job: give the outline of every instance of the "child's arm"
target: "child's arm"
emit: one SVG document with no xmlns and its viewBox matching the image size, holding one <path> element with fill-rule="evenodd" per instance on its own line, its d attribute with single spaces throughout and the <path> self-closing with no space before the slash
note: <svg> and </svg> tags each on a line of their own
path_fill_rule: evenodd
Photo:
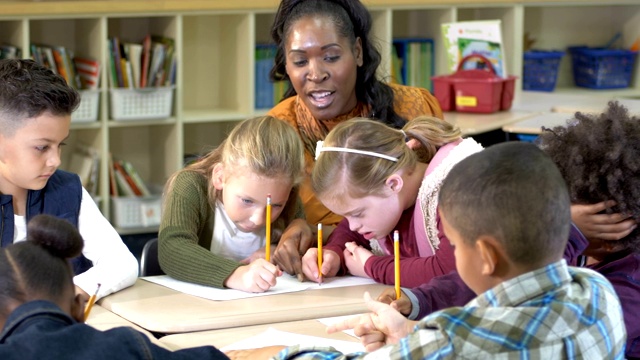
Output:
<svg viewBox="0 0 640 360">
<path fill-rule="evenodd" d="M 83 255 L 93 263 L 93 267 L 85 272 L 74 277 L 74 284 L 88 294 L 94 293 L 98 283 L 102 284 L 97 295 L 98 299 L 132 285 L 138 276 L 138 262 L 129 250 L 113 227 L 102 214 L 88 192 L 83 187 L 78 225 L 78 229 L 84 240 Z"/>
<path fill-rule="evenodd" d="M 401 283 L 402 287 L 411 287 L 418 286 L 429 281 L 434 277 L 444 275 L 455 269 L 455 260 L 453 248 L 441 228 L 440 220 L 438 221 L 439 235 L 439 247 L 432 256 L 426 257 L 402 257 L 400 261 Z M 377 281 L 386 284 L 394 284 L 395 280 L 394 255 L 388 255 L 386 256 L 374 256 L 368 259 L 365 265 L 365 270 L 368 276 Z M 408 252 L 412 245 L 407 243 L 403 243 L 402 238 L 400 242 L 401 250 L 401 257 Z"/>
<path fill-rule="evenodd" d="M 202 176 L 193 172 L 182 172 L 174 180 L 173 186 L 165 195 L 163 210 L 159 234 L 159 259 L 161 267 L 166 274 L 179 280 L 202 285 L 223 288 L 226 280 L 241 264 L 236 261 L 214 254 L 202 244 L 209 244 L 212 236 L 211 231 L 203 230 L 213 227 L 209 222 L 213 216 L 213 210 L 207 201 L 207 180 Z M 200 234 L 207 238 L 199 239 Z"/>
</svg>

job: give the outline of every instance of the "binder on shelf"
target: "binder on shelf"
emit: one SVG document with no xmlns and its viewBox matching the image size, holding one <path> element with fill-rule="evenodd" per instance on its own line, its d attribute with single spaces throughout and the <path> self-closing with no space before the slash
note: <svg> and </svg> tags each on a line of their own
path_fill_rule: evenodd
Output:
<svg viewBox="0 0 640 360">
<path fill-rule="evenodd" d="M 288 87 L 288 81 L 271 81 L 269 74 L 274 64 L 276 49 L 275 44 L 257 44 L 255 50 L 255 84 L 254 88 L 255 100 L 255 109 L 267 109 L 272 107 L 276 104 L 281 101 Z"/>
<path fill-rule="evenodd" d="M 392 65 L 392 80 L 400 84 L 425 88 L 431 91 L 432 87 L 431 77 L 434 75 L 434 51 L 433 40 L 428 38 L 396 38 L 393 42 Z"/>
</svg>

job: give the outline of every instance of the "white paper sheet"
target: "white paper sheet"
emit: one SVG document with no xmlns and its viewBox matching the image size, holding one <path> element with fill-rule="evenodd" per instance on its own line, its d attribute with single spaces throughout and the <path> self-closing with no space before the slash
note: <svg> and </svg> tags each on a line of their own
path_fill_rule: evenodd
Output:
<svg viewBox="0 0 640 360">
<path fill-rule="evenodd" d="M 263 293 L 252 293 L 231 289 L 219 289 L 185 282 L 174 279 L 166 275 L 159 276 L 143 277 L 142 279 L 191 295 L 200 297 L 211 300 L 230 300 L 247 298 L 291 292 L 301 291 L 307 289 L 312 283 L 301 283 L 295 278 L 285 274 L 278 278 L 276 286 Z"/>
<path fill-rule="evenodd" d="M 261 293 L 250 293 L 232 289 L 219 289 L 185 282 L 174 279 L 166 275 L 156 276 L 142 277 L 142 279 L 148 281 L 191 295 L 211 300 L 229 300 L 240 299 L 306 290 L 360 285 L 372 284 L 376 283 L 371 279 L 356 277 L 338 277 L 326 279 L 324 283 L 320 285 L 311 281 L 300 282 L 294 277 L 287 274 L 284 274 L 277 279 L 277 285 L 265 292 Z"/>
<path fill-rule="evenodd" d="M 358 314 L 354 315 L 351 315 L 322 318 L 316 320 L 327 326 L 329 326 L 343 321 L 350 318 L 354 317 L 358 317 L 364 314 Z M 359 337 L 355 335 L 354 331 L 355 330 L 352 329 L 348 330 L 343 330 L 342 332 L 355 338 L 359 339 Z"/>
<path fill-rule="evenodd" d="M 354 276 L 345 276 L 343 277 L 335 277 L 323 279 L 323 283 L 319 284 L 314 282 L 310 282 L 311 286 L 308 288 L 310 289 L 319 290 L 317 289 L 340 287 L 345 287 L 361 285 L 365 285 L 376 284 L 376 282 L 370 278 L 366 278 Z"/>
<path fill-rule="evenodd" d="M 294 345 L 311 346 L 330 346 L 345 354 L 357 352 L 365 352 L 364 348 L 360 342 L 355 342 L 345 341 L 313 336 L 303 335 L 287 332 L 277 330 L 273 328 L 269 328 L 264 332 L 252 337 L 247 338 L 227 346 L 220 349 L 222 351 L 251 349 L 277 345 L 290 346 Z"/>
</svg>

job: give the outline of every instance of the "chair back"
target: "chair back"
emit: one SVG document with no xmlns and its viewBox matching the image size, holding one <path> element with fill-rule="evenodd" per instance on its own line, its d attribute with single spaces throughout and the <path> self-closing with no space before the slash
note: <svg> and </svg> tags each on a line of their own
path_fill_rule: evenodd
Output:
<svg viewBox="0 0 640 360">
<path fill-rule="evenodd" d="M 141 258 L 140 263 L 140 276 L 147 276 L 162 275 L 166 274 L 162 270 L 159 264 L 158 257 L 158 238 L 154 238 L 147 241 L 144 246 L 142 250 Z"/>
</svg>

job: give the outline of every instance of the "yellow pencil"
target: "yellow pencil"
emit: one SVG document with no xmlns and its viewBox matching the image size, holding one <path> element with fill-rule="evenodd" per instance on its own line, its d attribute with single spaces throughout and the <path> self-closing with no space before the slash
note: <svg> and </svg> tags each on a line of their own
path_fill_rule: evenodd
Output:
<svg viewBox="0 0 640 360">
<path fill-rule="evenodd" d="M 101 285 L 102 284 L 98 283 L 97 288 L 94 294 L 90 296 L 84 312 L 84 320 L 86 321 L 88 318 L 91 310 L 96 300 Z"/>
<path fill-rule="evenodd" d="M 266 216 L 266 231 L 265 258 L 267 262 L 270 262 L 270 257 L 271 237 L 271 210 L 272 206 L 271 201 L 271 195 L 269 194 L 267 195 Z"/>
<path fill-rule="evenodd" d="M 400 261 L 399 238 L 399 233 L 396 229 L 393 234 L 394 248 L 394 265 L 395 271 L 395 287 L 396 299 L 400 299 L 401 295 L 400 284 Z"/>
<path fill-rule="evenodd" d="M 321 272 L 322 266 L 323 257 L 322 250 L 323 242 L 322 225 L 320 222 L 318 225 L 317 237 L 318 261 L 318 271 L 320 283 L 322 282 L 322 270 Z"/>
</svg>

